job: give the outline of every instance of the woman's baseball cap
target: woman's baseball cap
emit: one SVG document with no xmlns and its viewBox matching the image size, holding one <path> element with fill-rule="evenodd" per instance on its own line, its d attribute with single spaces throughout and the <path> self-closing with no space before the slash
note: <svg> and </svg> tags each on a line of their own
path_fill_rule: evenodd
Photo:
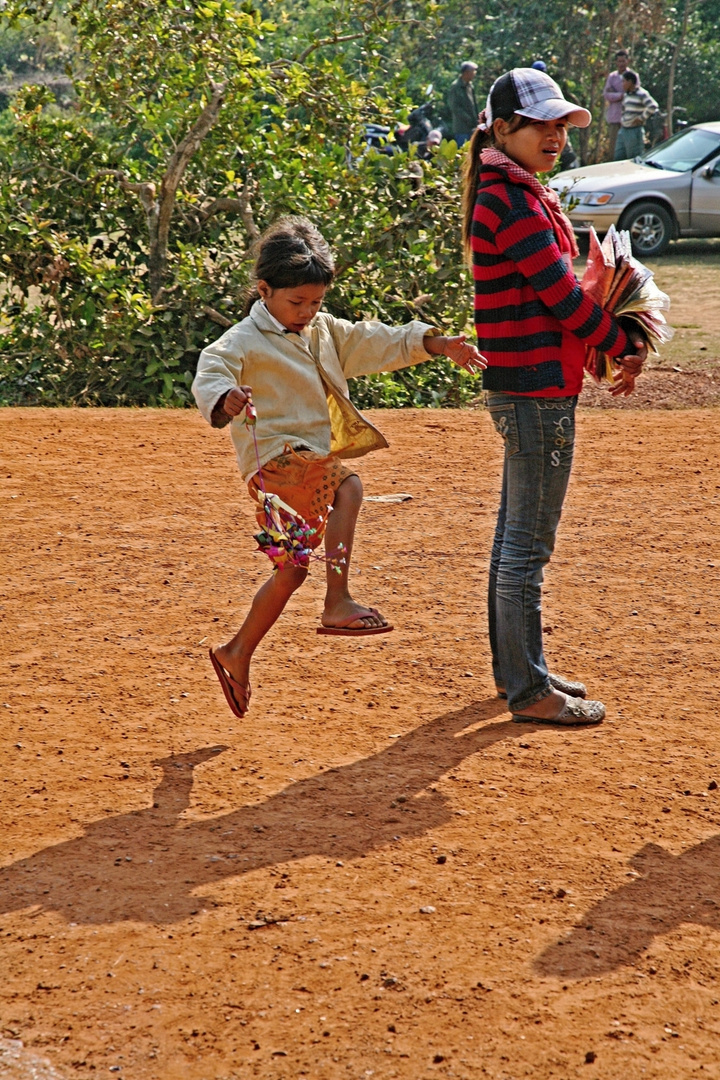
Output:
<svg viewBox="0 0 720 1080">
<path fill-rule="evenodd" d="M 509 120 L 514 113 L 530 118 L 540 120 L 552 120 L 565 117 L 577 127 L 586 128 L 593 118 L 588 110 L 564 99 L 561 89 L 547 73 L 533 68 L 515 68 L 496 79 L 488 95 L 486 107 L 486 123 L 489 128 L 497 117 Z"/>
</svg>

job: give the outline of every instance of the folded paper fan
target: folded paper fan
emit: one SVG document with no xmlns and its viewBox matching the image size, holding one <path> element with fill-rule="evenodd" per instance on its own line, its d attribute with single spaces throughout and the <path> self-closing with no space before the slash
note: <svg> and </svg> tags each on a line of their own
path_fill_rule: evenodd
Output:
<svg viewBox="0 0 720 1080">
<path fill-rule="evenodd" d="M 653 273 L 633 256 L 629 234 L 625 231 L 619 232 L 611 225 L 601 243 L 594 229 L 590 229 L 590 247 L 585 271 L 580 283 L 582 290 L 606 311 L 617 317 L 623 316 L 636 322 L 648 344 L 649 351 L 658 356 L 660 346 L 672 338 L 674 331 L 667 323 L 664 316 L 670 306 L 670 299 L 655 283 Z M 585 368 L 596 381 L 606 380 L 612 382 L 616 368 L 613 358 L 594 347 L 587 346 Z"/>
</svg>

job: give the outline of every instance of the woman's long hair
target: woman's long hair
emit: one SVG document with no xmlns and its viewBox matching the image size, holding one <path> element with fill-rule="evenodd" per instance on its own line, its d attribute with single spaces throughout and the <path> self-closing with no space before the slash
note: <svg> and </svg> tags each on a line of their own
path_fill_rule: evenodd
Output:
<svg viewBox="0 0 720 1080">
<path fill-rule="evenodd" d="M 462 234 L 464 250 L 467 258 L 470 259 L 470 249 L 472 226 L 481 166 L 481 151 L 489 146 L 501 150 L 502 146 L 498 141 L 493 125 L 486 129 L 477 128 L 469 142 L 463 167 L 462 222 Z M 514 113 L 508 120 L 507 134 L 511 134 L 534 121 L 530 118 Z"/>
<path fill-rule="evenodd" d="M 299 216 L 286 216 L 277 220 L 260 236 L 254 247 L 255 261 L 252 274 L 252 282 L 245 298 L 244 315 L 248 314 L 253 304 L 259 297 L 256 282 L 265 281 L 272 289 L 293 288 L 310 284 L 331 285 L 335 272 L 333 256 L 327 243 L 317 228 L 306 218 Z"/>
</svg>

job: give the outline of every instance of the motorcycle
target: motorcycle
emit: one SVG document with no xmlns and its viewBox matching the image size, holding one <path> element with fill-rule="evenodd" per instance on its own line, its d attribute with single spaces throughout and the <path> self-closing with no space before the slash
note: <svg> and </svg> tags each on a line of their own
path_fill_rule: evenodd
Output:
<svg viewBox="0 0 720 1080">
<path fill-rule="evenodd" d="M 366 123 L 364 131 L 366 146 L 390 157 L 401 152 L 407 153 L 411 146 L 415 146 L 417 155 L 422 158 L 430 156 L 432 145 L 438 145 L 444 133 L 432 123 L 432 104 L 428 101 L 412 110 L 409 114 L 407 124 L 401 124 L 393 128 L 375 123 Z"/>
<path fill-rule="evenodd" d="M 367 123 L 364 130 L 366 148 L 375 150 L 379 153 L 389 156 L 393 156 L 400 152 L 400 147 L 394 138 L 394 131 L 388 126 L 382 125 L 375 123 Z"/>
<path fill-rule="evenodd" d="M 395 135 L 396 140 L 401 149 L 407 152 L 412 144 L 419 147 L 426 145 L 428 136 L 433 127 L 432 123 L 429 117 L 431 110 L 431 106 L 429 102 L 412 110 L 408 117 L 408 124 L 399 126 L 396 130 Z"/>
</svg>

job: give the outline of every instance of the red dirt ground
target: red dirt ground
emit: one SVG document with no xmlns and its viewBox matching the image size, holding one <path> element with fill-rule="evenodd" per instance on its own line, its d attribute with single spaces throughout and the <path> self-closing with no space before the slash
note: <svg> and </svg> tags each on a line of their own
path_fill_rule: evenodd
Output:
<svg viewBox="0 0 720 1080">
<path fill-rule="evenodd" d="M 242 723 L 229 714 L 205 651 L 231 633 L 268 565 L 252 551 L 253 509 L 243 492 L 226 433 L 211 431 L 194 412 L 2 410 L 1 680 L 0 1077 L 85 1078 L 109 1074 L 134 1080 L 424 1080 L 432 1077 L 583 1080 L 720 1078 L 720 748 L 718 744 L 719 410 L 581 410 L 578 459 L 545 600 L 547 651 L 556 670 L 584 679 L 609 708 L 602 728 L 572 731 L 511 723 L 490 679 L 483 608 L 488 550 L 499 484 L 500 445 L 483 411 L 376 413 L 392 447 L 360 462 L 367 495 L 411 493 L 405 504 L 367 503 L 362 512 L 353 577 L 358 598 L 378 605 L 396 624 L 395 634 L 359 641 L 316 637 L 323 582 L 317 569 L 258 653 L 252 711 Z"/>
</svg>

